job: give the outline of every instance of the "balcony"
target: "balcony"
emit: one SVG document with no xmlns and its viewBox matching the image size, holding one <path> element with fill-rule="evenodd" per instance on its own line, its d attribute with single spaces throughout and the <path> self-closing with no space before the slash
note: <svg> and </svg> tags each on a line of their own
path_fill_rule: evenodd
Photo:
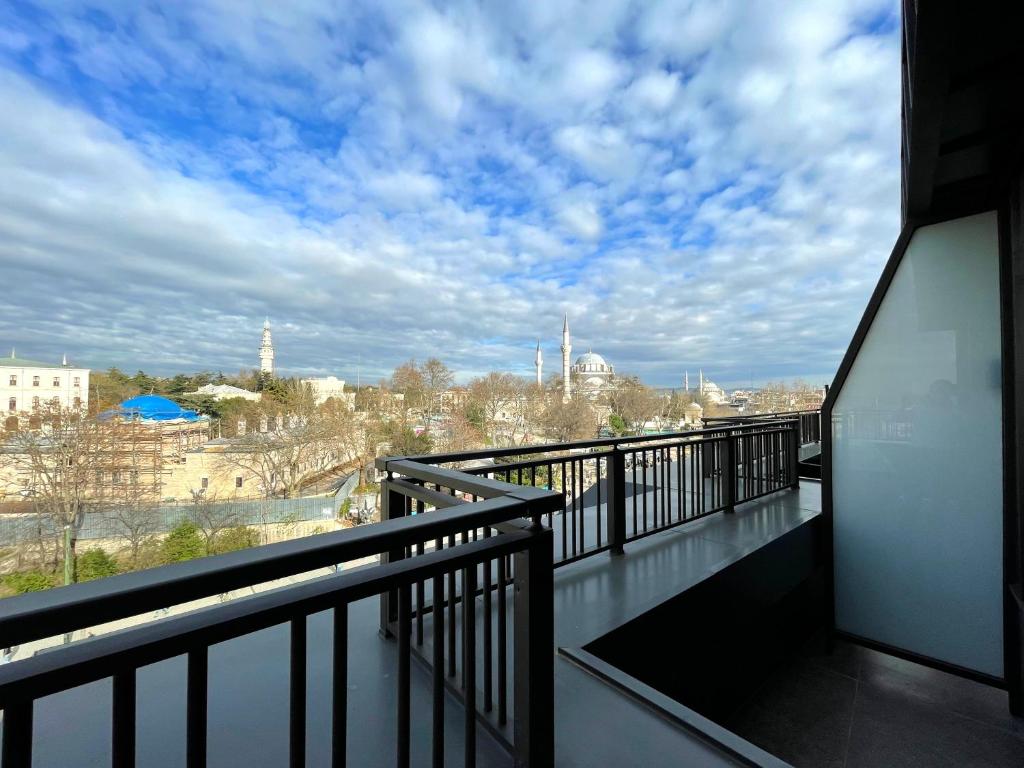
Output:
<svg viewBox="0 0 1024 768">
<path fill-rule="evenodd" d="M 666 722 L 604 680 L 600 660 L 584 648 L 817 517 L 820 495 L 814 482 L 798 487 L 799 420 L 769 420 L 687 433 L 540 446 L 458 455 L 379 459 L 386 474 L 384 521 L 375 524 L 10 599 L 0 605 L 0 632 L 7 647 L 24 647 L 89 627 L 95 637 L 26 654 L 0 669 L 0 703 L 4 708 L 3 766 L 48 765 L 418 764 L 549 765 L 562 753 L 596 765 L 617 754 L 627 762 L 642 753 L 629 740 L 642 733 L 651 756 L 691 754 L 729 764 L 737 754 L 760 753 L 707 721 L 723 747 Z M 200 607 L 180 615 L 152 618 L 184 602 Z M 368 566 L 335 567 L 377 557 Z M 473 691 L 474 707 L 465 708 L 466 691 Z"/>
<path fill-rule="evenodd" d="M 95 637 L 28 654 L 0 668 L 0 704 L 4 711 L 2 766 L 145 765 L 764 765 L 888 764 L 871 749 L 900 747 L 908 760 L 921 758 L 915 734 L 957 733 L 968 741 L 946 746 L 944 754 L 1011 765 L 1023 740 L 1005 709 L 1005 693 L 843 642 L 826 648 L 821 484 L 799 474 L 817 448 L 819 415 L 815 413 L 732 419 L 694 432 L 382 460 L 385 518 L 379 523 L 6 600 L 0 606 L 0 633 L 6 646 L 23 646 L 91 626 Z M 887 706 L 893 726 L 882 730 L 870 720 Z M 168 607 L 189 603 L 193 610 L 161 618 Z M 847 695 L 859 689 L 859 710 Z"/>
</svg>

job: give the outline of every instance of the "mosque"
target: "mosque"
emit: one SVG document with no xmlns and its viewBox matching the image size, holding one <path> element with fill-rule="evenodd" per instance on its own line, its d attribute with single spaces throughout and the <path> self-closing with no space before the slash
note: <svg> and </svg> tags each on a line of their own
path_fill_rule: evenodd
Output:
<svg viewBox="0 0 1024 768">
<path fill-rule="evenodd" d="M 574 363 L 571 362 L 572 345 L 567 313 L 564 317 L 561 348 L 562 358 L 562 374 L 563 402 L 570 401 L 574 389 L 581 395 L 591 400 L 616 388 L 614 366 L 607 362 L 601 355 L 590 350 L 576 359 Z M 543 358 L 540 344 L 538 340 L 535 359 L 536 377 L 537 387 L 542 386 L 542 376 Z"/>
</svg>

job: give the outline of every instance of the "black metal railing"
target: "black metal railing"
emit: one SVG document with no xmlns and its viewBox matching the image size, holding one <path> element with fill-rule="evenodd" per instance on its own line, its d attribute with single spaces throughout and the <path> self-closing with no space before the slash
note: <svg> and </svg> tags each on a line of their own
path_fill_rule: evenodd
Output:
<svg viewBox="0 0 1024 768">
<path fill-rule="evenodd" d="M 555 568 L 604 551 L 622 553 L 625 543 L 722 511 L 732 511 L 737 504 L 798 485 L 800 419 L 787 418 L 744 424 L 727 424 L 696 431 L 419 456 L 410 459 L 380 458 L 376 466 L 388 473 L 389 482 L 404 474 L 408 468 L 448 464 L 463 468 L 444 471 L 536 489 L 559 492 L 563 499 L 561 507 L 548 513 L 544 521 L 553 532 Z M 470 501 L 483 497 L 472 489 L 463 495 Z M 391 514 L 392 503 L 385 499 L 385 515 Z"/>
<path fill-rule="evenodd" d="M 553 761 L 553 604 L 551 532 L 539 522 L 560 501 L 557 495 L 451 473 L 437 467 L 405 467 L 406 475 L 420 480 L 387 484 L 392 504 L 399 498 L 423 498 L 428 483 L 481 497 L 476 503 L 456 504 L 443 515 L 391 515 L 380 523 L 144 571 L 6 600 L 0 606 L 0 637 L 5 647 L 37 640 L 330 565 L 381 554 L 381 563 L 349 572 L 337 573 L 70 644 L 0 667 L 0 708 L 4 709 L 1 768 L 26 768 L 32 764 L 33 704 L 42 697 L 100 679 L 113 679 L 111 764 L 118 767 L 136 765 L 136 674 L 139 667 L 186 654 L 186 763 L 191 768 L 205 766 L 207 754 L 209 646 L 280 624 L 290 625 L 289 766 L 306 764 L 307 617 L 322 610 L 333 610 L 331 765 L 347 764 L 349 605 L 358 600 L 381 594 L 387 630 L 398 637 L 395 753 L 397 766 L 409 766 L 412 722 L 410 668 L 413 622 L 421 645 L 427 599 L 432 609 L 434 640 L 444 636 L 446 611 L 448 637 L 461 632 L 461 688 L 465 705 L 464 765 L 475 766 L 479 699 L 476 695 L 476 598 L 481 570 L 486 584 L 496 562 L 497 601 L 515 603 L 503 627 L 510 625 L 511 674 L 503 645 L 499 691 L 512 697 L 515 715 L 514 735 L 506 740 L 516 765 L 550 765 Z M 433 665 L 432 715 L 433 765 L 444 764 L 444 695 L 449 687 L 441 671 L 454 669 L 455 644 L 436 642 L 426 662 Z"/>
<path fill-rule="evenodd" d="M 809 410 L 740 415 L 723 417 L 710 417 L 703 419 L 704 427 L 716 427 L 732 425 L 753 424 L 760 422 L 796 419 L 799 423 L 799 432 L 801 445 L 821 442 L 821 413 L 819 409 Z"/>
</svg>

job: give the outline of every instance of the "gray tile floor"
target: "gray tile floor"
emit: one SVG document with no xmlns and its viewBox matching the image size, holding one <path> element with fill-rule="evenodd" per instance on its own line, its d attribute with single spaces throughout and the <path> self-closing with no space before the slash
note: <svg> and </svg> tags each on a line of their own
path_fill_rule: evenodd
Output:
<svg viewBox="0 0 1024 768">
<path fill-rule="evenodd" d="M 825 652 L 821 640 L 814 640 L 790 665 L 771 678 L 727 725 L 740 736 L 800 768 L 859 768 L 899 766 L 974 766 L 983 767 L 1024 766 L 1024 721 L 1009 716 L 1006 692 L 841 641 L 830 655 Z"/>
</svg>

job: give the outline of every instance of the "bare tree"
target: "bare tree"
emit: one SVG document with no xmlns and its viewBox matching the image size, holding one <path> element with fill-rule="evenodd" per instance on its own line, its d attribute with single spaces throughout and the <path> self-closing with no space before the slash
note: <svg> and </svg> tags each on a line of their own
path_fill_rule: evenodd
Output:
<svg viewBox="0 0 1024 768">
<path fill-rule="evenodd" d="M 475 379 L 469 384 L 469 397 L 473 405 L 480 409 L 484 426 L 491 441 L 496 445 L 504 443 L 515 444 L 516 434 L 526 434 L 526 422 L 524 409 L 526 385 L 522 379 L 510 374 L 493 372 Z"/>
<path fill-rule="evenodd" d="M 289 413 L 281 413 L 272 402 L 264 405 L 254 429 L 235 439 L 231 446 L 222 454 L 226 462 L 254 476 L 261 487 L 265 497 L 280 495 L 287 498 L 297 495 L 304 482 L 332 468 L 344 460 L 344 453 L 340 441 L 340 409 L 323 409 L 315 405 L 311 393 L 296 391 L 292 397 Z"/>
<path fill-rule="evenodd" d="M 558 442 L 565 442 L 593 437 L 595 428 L 595 417 L 593 407 L 584 398 L 574 397 L 564 403 L 561 397 L 557 395 L 549 398 L 541 416 L 541 424 L 550 438 Z"/>
<path fill-rule="evenodd" d="M 613 413 L 623 420 L 629 432 L 639 435 L 643 430 L 645 423 L 659 415 L 662 409 L 662 401 L 653 390 L 640 382 L 637 377 L 619 377 L 618 386 L 609 395 L 609 405 Z"/>
<path fill-rule="evenodd" d="M 37 512 L 49 518 L 58 532 L 66 531 L 64 551 L 66 581 L 74 578 L 72 572 L 78 535 L 84 520 L 87 502 L 96 477 L 111 462 L 114 431 L 110 425 L 51 403 L 34 413 L 39 428 L 20 431 L 14 434 L 0 460 L 11 463 L 10 471 L 23 479 L 27 494 Z"/>
<path fill-rule="evenodd" d="M 455 382 L 454 374 L 439 358 L 431 357 L 424 362 L 420 369 L 420 374 L 422 382 L 424 397 L 424 408 L 428 425 L 440 406 L 439 401 L 443 392 L 451 388 Z"/>
</svg>

